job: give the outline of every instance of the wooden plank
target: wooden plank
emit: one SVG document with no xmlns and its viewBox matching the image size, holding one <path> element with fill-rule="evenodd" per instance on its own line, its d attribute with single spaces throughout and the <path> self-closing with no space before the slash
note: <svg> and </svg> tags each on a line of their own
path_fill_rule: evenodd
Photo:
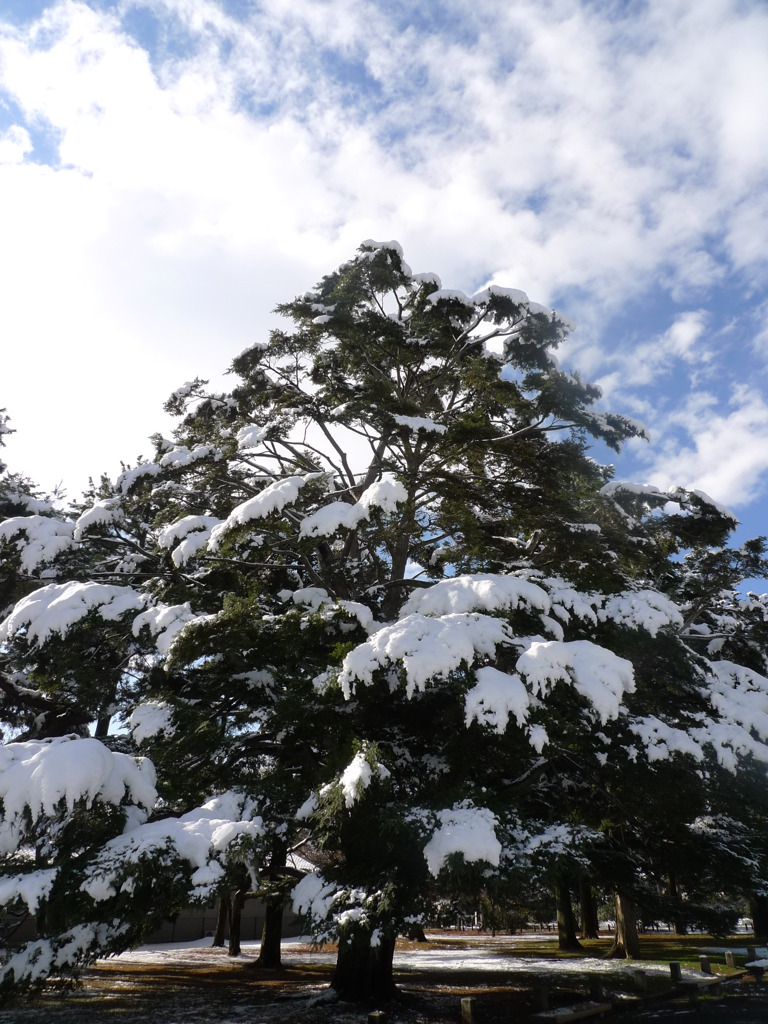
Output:
<svg viewBox="0 0 768 1024">
<path fill-rule="evenodd" d="M 575 1021 L 599 1015 L 611 1011 L 612 1007 L 611 1003 L 588 1002 L 535 1014 L 530 1017 L 530 1021 L 547 1022 L 551 1024 L 567 1024 L 567 1022 Z"/>
</svg>

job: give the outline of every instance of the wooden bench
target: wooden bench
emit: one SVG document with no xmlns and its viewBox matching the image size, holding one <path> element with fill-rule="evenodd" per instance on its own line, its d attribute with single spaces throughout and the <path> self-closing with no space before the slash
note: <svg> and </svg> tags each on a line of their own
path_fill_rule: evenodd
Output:
<svg viewBox="0 0 768 1024">
<path fill-rule="evenodd" d="M 683 977 L 680 963 L 676 961 L 670 961 L 669 966 L 672 983 L 678 988 L 695 991 L 717 985 L 721 982 L 721 977 L 708 973 L 701 974 L 697 977 Z M 707 964 L 702 964 L 702 966 L 710 967 L 708 957 L 703 957 Z"/>
<path fill-rule="evenodd" d="M 768 969 L 768 959 L 754 959 L 749 962 L 745 963 L 745 969 L 754 976 L 756 981 L 760 982 L 762 980 L 764 972 Z"/>
<path fill-rule="evenodd" d="M 698 978 L 684 978 L 676 983 L 678 988 L 698 990 L 719 985 L 722 979 L 713 975 L 713 976 Z"/>
</svg>

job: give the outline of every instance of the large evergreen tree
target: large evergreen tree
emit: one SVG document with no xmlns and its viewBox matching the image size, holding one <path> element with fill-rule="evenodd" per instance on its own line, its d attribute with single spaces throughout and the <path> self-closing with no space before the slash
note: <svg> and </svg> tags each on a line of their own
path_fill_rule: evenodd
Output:
<svg viewBox="0 0 768 1024">
<path fill-rule="evenodd" d="M 668 538 L 700 530 L 699 554 L 712 542 L 697 519 L 727 531 L 722 514 L 705 496 L 681 495 L 681 519 L 664 535 L 638 493 L 605 488 L 611 474 L 587 456 L 591 437 L 615 446 L 643 431 L 626 418 L 593 411 L 599 390 L 560 370 L 554 352 L 569 332 L 568 322 L 514 290 L 492 287 L 473 297 L 443 289 L 435 274 L 412 274 L 397 244 L 367 242 L 351 261 L 279 311 L 293 324 L 235 358 L 233 391 L 215 395 L 198 379 L 178 390 L 167 405 L 180 419 L 172 440 L 157 436 L 155 457 L 95 486 L 73 513 L 14 516 L 0 527 L 2 565 L 24 565 L 27 589 L 0 625 L 5 675 L 23 672 L 29 692 L 65 707 L 79 740 L 39 726 L 28 704 L 27 739 L 4 748 L 17 761 L 94 742 L 105 766 L 116 756 L 126 779 L 152 762 L 163 804 L 154 807 L 150 790 L 67 783 L 47 805 L 19 795 L 5 853 L 5 902 L 39 906 L 45 956 L 32 947 L 6 965 L 5 978 L 16 983 L 92 955 L 137 940 L 141 911 L 171 912 L 187 890 L 200 896 L 249 883 L 279 885 L 284 849 L 309 832 L 323 854 L 323 868 L 298 884 L 293 899 L 320 936 L 339 941 L 335 989 L 352 998 L 390 995 L 395 936 L 419 928 L 433 898 L 458 886 L 475 890 L 527 872 L 566 890 L 590 875 L 616 891 L 625 911 L 641 897 L 641 862 L 657 863 L 644 793 L 659 793 L 682 770 L 693 799 L 668 819 L 670 840 L 707 814 L 701 766 L 764 761 L 766 731 L 734 713 L 733 693 L 741 685 L 690 643 L 684 600 L 670 565 L 683 549 Z M 103 804 L 113 807 L 102 831 L 72 851 L 43 839 L 52 824 L 77 841 L 85 817 Z M 184 838 L 199 821 L 211 822 L 208 845 L 191 849 Z M 173 887 L 149 884 L 155 860 L 175 879 Z M 37 850 L 36 879 L 21 865 L 21 848 Z M 755 688 L 764 695 L 768 681 L 754 668 Z M 98 739 L 84 735 L 90 722 L 100 723 Z M 126 927 L 103 932 L 117 918 Z"/>
</svg>

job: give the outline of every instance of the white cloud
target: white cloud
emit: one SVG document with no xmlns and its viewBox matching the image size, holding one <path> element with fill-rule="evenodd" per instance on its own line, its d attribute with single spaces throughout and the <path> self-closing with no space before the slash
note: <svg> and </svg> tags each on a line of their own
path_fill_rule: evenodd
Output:
<svg viewBox="0 0 768 1024">
<path fill-rule="evenodd" d="M 688 362 L 693 362 L 697 357 L 693 349 L 704 330 L 706 317 L 703 311 L 696 311 L 683 313 L 673 324 L 663 337 L 663 345 L 672 355 L 683 359 Z"/>
<path fill-rule="evenodd" d="M 707 357 L 702 291 L 736 269 L 756 284 L 764 273 L 768 144 L 760 102 L 768 87 L 768 12 L 762 4 L 720 0 L 686 3 L 661 0 L 625 8 L 563 0 L 451 0 L 436 13 L 368 0 L 268 0 L 238 20 L 212 0 L 126 0 L 111 10 L 65 0 L 25 27 L 0 26 L 0 83 L 26 118 L 0 138 L 0 265 L 8 299 L 0 310 L 0 329 L 12 349 L 4 359 L 5 403 L 18 430 L 11 450 L 37 475 L 55 432 L 83 450 L 77 472 L 110 468 L 146 447 L 142 438 L 163 424 L 159 403 L 193 373 L 214 374 L 270 324 L 268 309 L 312 284 L 368 237 L 399 237 L 415 270 L 438 270 L 446 284 L 470 291 L 489 280 L 522 288 L 542 303 L 573 288 L 571 315 L 583 326 L 580 359 L 625 393 Z M 599 323 L 652 284 L 661 284 L 690 308 L 640 347 L 641 358 L 607 358 Z M 121 15 L 161 20 L 157 46 L 150 54 L 124 31 Z M 57 137 L 61 162 L 55 169 L 30 162 L 30 148 L 40 127 Z"/>
<path fill-rule="evenodd" d="M 658 385 L 673 374 L 696 377 L 696 370 L 710 361 L 712 354 L 706 343 L 700 343 L 706 328 L 707 315 L 704 310 L 682 312 L 666 331 L 642 341 L 632 340 L 608 353 L 598 352 L 588 357 L 593 364 L 598 363 L 611 369 L 597 381 L 608 403 L 630 403 L 637 413 L 637 390 L 648 385 Z M 688 365 L 681 370 L 681 363 Z"/>
<path fill-rule="evenodd" d="M 24 128 L 17 125 L 11 125 L 6 132 L 0 134 L 0 165 L 22 163 L 26 154 L 32 150 L 32 145 L 29 134 Z"/>
<path fill-rule="evenodd" d="M 706 393 L 694 393 L 684 407 L 669 421 L 683 432 L 668 432 L 661 451 L 655 455 L 649 467 L 648 481 L 663 488 L 672 485 L 701 489 L 727 505 L 742 506 L 764 495 L 768 470 L 768 403 L 760 393 L 745 386 L 735 389 L 731 399 L 729 411 L 717 411 L 714 397 Z"/>
</svg>

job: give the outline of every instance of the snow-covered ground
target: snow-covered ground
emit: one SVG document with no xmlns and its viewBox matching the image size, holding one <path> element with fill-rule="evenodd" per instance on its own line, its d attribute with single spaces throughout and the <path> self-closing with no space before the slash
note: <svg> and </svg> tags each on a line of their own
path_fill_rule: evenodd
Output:
<svg viewBox="0 0 768 1024">
<path fill-rule="evenodd" d="M 395 952 L 395 972 L 461 972 L 557 975 L 579 975 L 595 973 L 620 977 L 638 969 L 667 976 L 670 972 L 665 964 L 582 957 L 563 959 L 532 957 L 514 952 L 516 946 L 522 946 L 534 940 L 538 943 L 549 940 L 554 944 L 558 936 L 552 934 L 507 936 L 492 939 L 486 934 L 450 936 L 440 933 L 438 946 L 425 945 Z M 224 950 L 211 950 L 209 938 L 192 942 L 146 945 L 112 959 L 113 963 L 143 963 L 149 965 L 199 965 L 212 956 L 232 962 Z M 300 937 L 283 941 L 283 964 L 335 963 L 336 953 L 310 949 L 310 938 Z M 258 955 L 259 941 L 242 943 L 242 957 L 234 959 L 235 963 L 254 959 Z M 723 955 L 726 948 L 712 946 L 703 951 L 711 955 Z M 768 956 L 768 946 L 757 949 L 757 957 Z M 738 956 L 747 956 L 747 950 L 728 947 Z M 684 974 L 693 978 L 701 976 L 700 971 L 686 970 Z"/>
</svg>

